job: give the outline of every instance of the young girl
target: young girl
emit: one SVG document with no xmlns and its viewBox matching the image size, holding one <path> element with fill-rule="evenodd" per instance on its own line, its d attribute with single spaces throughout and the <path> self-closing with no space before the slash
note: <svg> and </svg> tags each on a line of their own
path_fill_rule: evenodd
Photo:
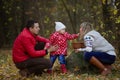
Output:
<svg viewBox="0 0 120 80">
<path fill-rule="evenodd" d="M 104 37 L 100 35 L 100 33 L 94 30 L 92 25 L 91 24 L 87 22 L 83 22 L 80 26 L 80 39 L 81 37 L 84 41 L 86 47 L 84 48 L 77 49 L 77 51 L 85 51 L 84 57 L 85 59 L 86 60 L 97 67 L 101 70 L 101 74 L 104 75 L 106 75 L 110 73 L 111 71 L 111 64 L 113 64 L 115 62 L 116 54 L 114 50 L 114 48 Z"/>
<path fill-rule="evenodd" d="M 57 45 L 58 46 L 58 50 L 54 52 L 51 52 L 50 55 L 50 59 L 52 63 L 52 65 L 50 69 L 48 71 L 50 74 L 52 71 L 52 67 L 57 57 L 58 57 L 59 62 L 61 66 L 61 69 L 62 73 L 67 73 L 66 64 L 65 57 L 67 54 L 67 40 L 71 40 L 77 38 L 78 38 L 79 34 L 80 33 L 76 34 L 72 34 L 72 35 L 68 33 L 65 31 L 66 27 L 63 23 L 59 22 L 55 22 L 55 28 L 56 32 L 52 34 L 51 33 L 50 39 L 51 45 Z"/>
</svg>

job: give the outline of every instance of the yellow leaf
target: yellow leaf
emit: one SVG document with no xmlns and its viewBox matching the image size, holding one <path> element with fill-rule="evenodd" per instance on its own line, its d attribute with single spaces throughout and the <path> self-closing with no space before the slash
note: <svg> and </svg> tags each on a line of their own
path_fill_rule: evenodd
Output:
<svg viewBox="0 0 120 80">
<path fill-rule="evenodd" d="M 105 1 L 107 0 L 102 0 L 102 3 L 105 4 Z"/>
<path fill-rule="evenodd" d="M 115 16 L 118 12 L 118 10 L 114 10 L 113 13 Z"/>
</svg>

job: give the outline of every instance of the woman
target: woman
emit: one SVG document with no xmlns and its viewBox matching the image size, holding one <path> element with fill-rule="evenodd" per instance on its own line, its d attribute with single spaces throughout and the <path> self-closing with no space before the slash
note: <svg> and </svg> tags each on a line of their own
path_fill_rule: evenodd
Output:
<svg viewBox="0 0 120 80">
<path fill-rule="evenodd" d="M 114 50 L 114 48 L 104 37 L 100 35 L 100 33 L 93 29 L 93 27 L 90 23 L 86 22 L 83 22 L 80 26 L 80 38 L 84 40 L 85 48 L 80 48 L 75 51 L 83 51 L 85 52 L 84 57 L 84 59 L 92 64 L 101 70 L 101 75 L 106 75 L 110 73 L 111 73 L 111 64 L 113 64 L 114 63 L 116 58 L 116 54 Z"/>
</svg>

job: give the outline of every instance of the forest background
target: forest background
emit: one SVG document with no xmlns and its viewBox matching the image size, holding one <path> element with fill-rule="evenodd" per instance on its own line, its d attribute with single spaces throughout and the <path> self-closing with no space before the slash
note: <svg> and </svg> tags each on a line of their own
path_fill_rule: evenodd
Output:
<svg viewBox="0 0 120 80">
<path fill-rule="evenodd" d="M 0 44 L 0 51 L 2 52 L 3 50 L 8 51 L 6 50 L 11 50 L 12 46 L 14 41 L 17 36 L 25 26 L 25 22 L 26 24 L 27 20 L 32 19 L 38 20 L 38 21 L 40 24 L 40 35 L 45 37 L 48 38 L 49 38 L 50 34 L 54 32 L 54 23 L 55 21 L 59 21 L 63 22 L 66 26 L 67 28 L 66 30 L 70 33 L 78 33 L 79 31 L 79 25 L 83 22 L 85 21 L 90 22 L 94 25 L 95 29 L 99 31 L 111 44 L 115 47 L 118 58 L 119 61 L 120 55 L 120 42 L 119 38 L 120 34 L 120 0 L 0 0 Z M 1 57 L 3 58 L 3 54 L 1 53 L 0 52 Z"/>
</svg>

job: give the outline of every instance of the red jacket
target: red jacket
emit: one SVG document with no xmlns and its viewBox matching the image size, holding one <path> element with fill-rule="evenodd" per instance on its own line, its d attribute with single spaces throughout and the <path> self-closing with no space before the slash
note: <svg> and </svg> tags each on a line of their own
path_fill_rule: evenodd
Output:
<svg viewBox="0 0 120 80">
<path fill-rule="evenodd" d="M 51 55 L 59 55 L 60 54 L 67 55 L 67 40 L 71 40 L 77 38 L 78 38 L 78 34 L 72 34 L 72 35 L 66 32 L 63 34 L 58 33 L 60 32 L 56 32 L 52 34 L 51 35 L 50 37 L 51 45 L 58 45 L 59 47 L 57 51 L 51 52 Z"/>
<path fill-rule="evenodd" d="M 38 41 L 45 42 L 49 42 L 49 40 L 44 38 L 40 36 L 36 36 L 31 33 L 27 28 L 24 28 L 24 29 L 19 35 L 16 39 L 13 46 L 12 53 L 13 60 L 16 64 L 16 62 L 21 62 L 33 57 L 38 57 L 45 56 L 46 55 L 46 51 L 44 50 L 40 50 L 36 51 L 34 48 L 37 42 Z"/>
</svg>

